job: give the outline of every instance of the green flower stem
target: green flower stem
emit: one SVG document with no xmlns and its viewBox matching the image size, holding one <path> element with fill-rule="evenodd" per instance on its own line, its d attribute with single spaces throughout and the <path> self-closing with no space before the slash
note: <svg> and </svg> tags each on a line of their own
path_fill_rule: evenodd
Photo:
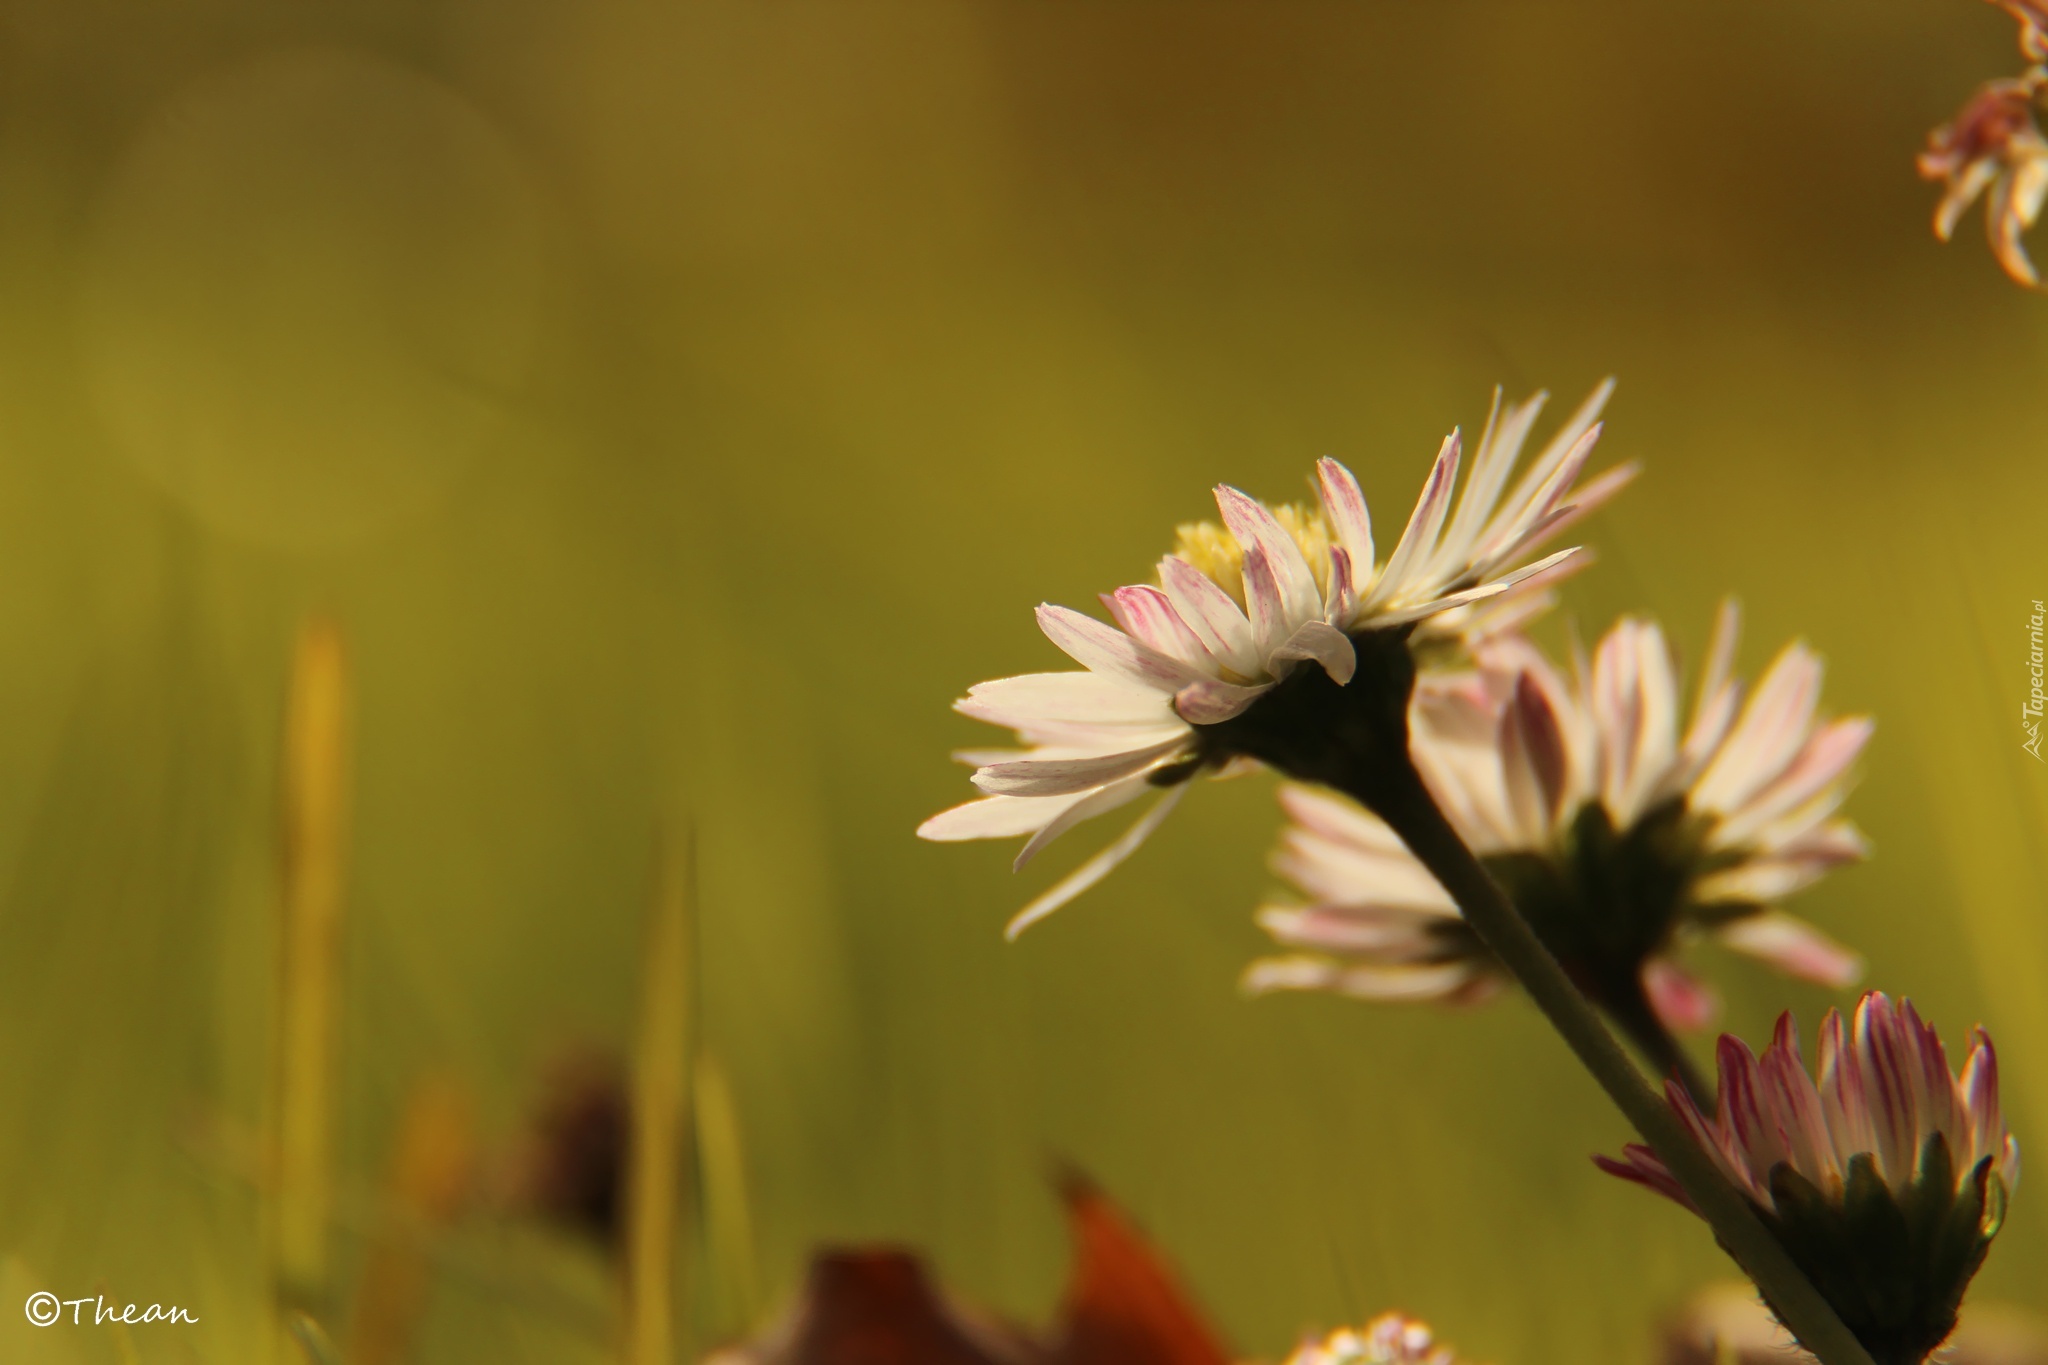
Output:
<svg viewBox="0 0 2048 1365">
<path fill-rule="evenodd" d="M 1515 978 L 1678 1181 L 1721 1244 L 1757 1285 L 1782 1322 L 1824 1365 L 1873 1365 L 1872 1358 L 1761 1220 L 1749 1200 L 1728 1181 L 1617 1042 L 1600 1016 L 1444 816 L 1410 757 L 1408 715 L 1416 680 L 1409 626 L 1356 631 L 1350 634 L 1357 666 L 1348 682 L 1337 683 L 1323 667 L 1297 667 L 1266 696 L 1230 720 L 1197 728 L 1203 764 L 1247 755 L 1299 780 L 1318 783 L 1351 795 L 1387 823 L 1452 898 L 1468 925 Z"/>
<path fill-rule="evenodd" d="M 1638 983 L 1631 982 L 1627 994 L 1618 993 L 1607 1004 L 1607 1012 L 1621 1032 L 1636 1046 L 1658 1076 L 1666 1077 L 1674 1075 L 1704 1110 L 1711 1110 L 1715 1102 L 1716 1087 L 1694 1059 L 1660 1019 Z"/>
<path fill-rule="evenodd" d="M 1792 1334 L 1825 1365 L 1872 1365 L 1872 1358 L 1760 1220 L 1751 1205 L 1688 1134 L 1666 1102 L 1653 1091 L 1598 1016 L 1443 815 L 1403 748 L 1399 753 L 1384 753 L 1367 789 L 1349 791 L 1383 818 L 1451 896 L 1472 928 L 1513 975 L 1613 1101 L 1672 1172 L 1725 1249 L 1758 1286 Z"/>
</svg>

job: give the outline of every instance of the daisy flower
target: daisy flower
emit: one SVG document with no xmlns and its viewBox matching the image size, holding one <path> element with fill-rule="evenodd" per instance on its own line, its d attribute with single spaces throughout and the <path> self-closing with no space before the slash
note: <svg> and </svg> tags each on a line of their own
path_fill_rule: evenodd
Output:
<svg viewBox="0 0 2048 1365">
<path fill-rule="evenodd" d="M 1361 1329 L 1340 1329 L 1319 1340 L 1304 1341 L 1289 1359 L 1286 1365 L 1453 1365 L 1456 1355 L 1447 1347 L 1437 1344 L 1430 1326 L 1420 1320 L 1392 1312 L 1378 1316 Z"/>
<path fill-rule="evenodd" d="M 1760 1059 L 1732 1035 L 1719 1040 L 1720 1096 L 1713 1118 L 1707 1117 L 1682 1086 L 1667 1086 L 1668 1100 L 1694 1138 L 1753 1205 L 1787 1252 L 1880 1365 L 1917 1365 L 1949 1336 L 1966 1288 L 1988 1253 L 2019 1175 L 2019 1152 L 2000 1108 L 1995 1051 L 1982 1028 L 1975 1029 L 1961 1075 L 1952 1075 L 1939 1037 L 1908 1003 L 1873 991 L 1862 998 L 1849 1025 L 1832 1009 L 1823 1020 L 1814 1076 L 1807 1074 L 1791 1013 L 1780 1016 L 1772 1044 Z M 1621 1159 L 1595 1157 L 1602 1169 L 1692 1207 L 1665 1164 L 1646 1147 L 1630 1144 Z"/>
<path fill-rule="evenodd" d="M 1982 85 L 1953 121 L 1934 130 L 1916 164 L 1923 179 L 1944 181 L 1947 188 L 1935 212 L 1934 229 L 1939 240 L 1948 241 L 1963 213 L 1987 190 L 1987 227 L 1994 255 L 2009 277 L 2027 287 L 2039 287 L 2039 274 L 2028 255 L 2021 237 L 2039 218 L 2048 194 L 2048 145 L 2034 117 L 2034 103 L 2048 83 L 2048 68 L 2036 67 L 2021 78 L 1993 80 Z"/>
<path fill-rule="evenodd" d="M 1530 563 L 1536 549 L 1617 492 L 1634 471 L 1624 466 L 1577 486 L 1600 430 L 1595 422 L 1612 384 L 1601 384 L 1511 487 L 1509 481 L 1544 397 L 1496 408 L 1460 487 L 1461 441 L 1456 431 L 1445 440 L 1401 537 L 1382 561 L 1359 482 L 1334 458 L 1317 463 L 1315 506 L 1268 507 L 1227 484 L 1214 490 L 1221 522 L 1184 525 L 1152 583 L 1122 587 L 1101 598 L 1113 625 L 1064 606 L 1040 605 L 1038 626 L 1082 670 L 1004 678 L 975 685 L 955 707 L 965 715 L 1016 731 L 1023 749 L 963 754 L 981 798 L 931 817 L 917 832 L 938 841 L 1028 836 L 1018 868 L 1072 826 L 1155 791 L 1161 799 L 1124 835 L 1018 914 L 1008 926 L 1011 937 L 1101 879 L 1149 836 L 1200 772 L 1224 775 L 1247 766 L 1226 725 L 1270 709 L 1282 685 L 1313 671 L 1342 688 L 1358 673 L 1362 649 L 1370 666 L 1394 653 L 1409 668 L 1406 641 L 1417 623 L 1553 579 L 1578 552 L 1569 548 Z"/>
<path fill-rule="evenodd" d="M 1713 996 L 1672 959 L 1681 940 L 1704 933 L 1797 977 L 1840 989 L 1856 980 L 1861 961 L 1800 920 L 1768 907 L 1867 850 L 1855 827 L 1839 815 L 1851 767 L 1873 729 L 1867 717 L 1827 721 L 1816 715 L 1823 666 L 1803 644 L 1786 646 L 1747 702 L 1731 672 L 1738 613 L 1724 603 L 1693 715 L 1682 731 L 1676 663 L 1656 624 L 1623 618 L 1568 679 L 1524 636 L 1482 645 L 1477 671 L 1432 679 L 1415 693 L 1410 742 L 1417 767 L 1449 821 L 1574 979 L 1633 1034 L 1648 1010 L 1667 1028 L 1699 1028 L 1713 1016 Z M 1292 820 L 1273 864 L 1308 903 L 1267 905 L 1257 918 L 1282 945 L 1307 952 L 1253 964 L 1248 989 L 1328 989 L 1366 998 L 1477 1000 L 1507 979 L 1444 891 L 1380 818 L 1330 791 L 1289 784 L 1279 798 Z"/>
</svg>

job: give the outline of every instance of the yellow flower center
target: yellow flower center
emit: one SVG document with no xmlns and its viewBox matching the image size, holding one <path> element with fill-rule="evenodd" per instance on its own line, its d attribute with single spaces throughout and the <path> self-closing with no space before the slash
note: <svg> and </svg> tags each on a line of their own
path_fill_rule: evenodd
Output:
<svg viewBox="0 0 2048 1365">
<path fill-rule="evenodd" d="M 1187 522 L 1176 527 L 1176 542 L 1172 553 L 1215 582 L 1243 609 L 1246 605 L 1243 577 L 1243 550 L 1229 530 L 1210 521 Z M 1319 592 L 1327 593 L 1331 542 L 1329 531 L 1320 510 L 1289 503 L 1272 509 L 1274 517 L 1298 545 L 1313 575 Z"/>
</svg>

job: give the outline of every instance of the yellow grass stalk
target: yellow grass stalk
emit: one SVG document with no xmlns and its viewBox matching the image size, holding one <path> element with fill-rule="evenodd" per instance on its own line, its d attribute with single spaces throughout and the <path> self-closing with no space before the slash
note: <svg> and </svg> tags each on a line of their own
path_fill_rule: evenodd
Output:
<svg viewBox="0 0 2048 1365">
<path fill-rule="evenodd" d="M 656 891 L 646 927 L 639 1025 L 631 1082 L 631 1134 L 626 1181 L 624 1365 L 674 1365 L 676 1341 L 676 1287 L 682 1142 L 688 1120 L 692 1021 L 691 971 L 694 876 L 692 838 L 686 834 L 679 843 L 669 846 L 659 860 Z"/>
<path fill-rule="evenodd" d="M 708 1048 L 698 1053 L 694 1087 L 696 1148 L 702 1199 L 708 1282 L 715 1283 L 720 1297 L 718 1327 L 741 1335 L 755 1328 L 759 1307 L 758 1273 L 743 1138 L 737 1109 L 725 1071 Z"/>
<path fill-rule="evenodd" d="M 280 1359 L 294 1359 L 297 1352 L 283 1341 L 294 1311 L 322 1311 L 328 1291 L 339 957 L 347 840 L 349 686 L 342 637 L 332 622 L 313 618 L 302 627 L 297 641 L 285 711 L 281 761 L 280 914 L 274 1069 L 268 1130 L 270 1190 L 266 1238 Z"/>
</svg>

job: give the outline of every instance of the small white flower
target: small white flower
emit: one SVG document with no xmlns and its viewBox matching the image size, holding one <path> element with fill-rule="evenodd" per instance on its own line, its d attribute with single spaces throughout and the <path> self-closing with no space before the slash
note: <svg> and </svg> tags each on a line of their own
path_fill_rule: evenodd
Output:
<svg viewBox="0 0 2048 1365">
<path fill-rule="evenodd" d="M 1840 988 L 1857 978 L 1861 960 L 1772 904 L 1867 851 L 1855 827 L 1839 815 L 1851 766 L 1872 732 L 1868 718 L 1819 719 L 1820 661 L 1800 643 L 1786 646 L 1746 704 L 1730 671 L 1738 616 L 1724 605 L 1695 712 L 1682 731 L 1676 665 L 1657 625 L 1624 618 L 1568 679 L 1524 636 L 1482 644 L 1477 672 L 1437 677 L 1419 687 L 1411 711 L 1411 747 L 1418 767 L 1446 816 L 1584 988 L 1612 1008 L 1636 1003 L 1611 997 L 1636 986 L 1667 1026 L 1696 1029 L 1712 1017 L 1712 997 L 1669 956 L 1680 937 L 1705 932 L 1794 976 Z M 1255 963 L 1246 977 L 1250 989 L 1329 989 L 1373 999 L 1476 999 L 1505 980 L 1445 892 L 1383 822 L 1339 795 L 1291 784 L 1280 797 L 1292 820 L 1274 866 L 1308 898 L 1308 905 L 1268 905 L 1258 919 L 1284 945 L 1310 953 Z"/>
<path fill-rule="evenodd" d="M 1060 605 L 1037 608 L 1042 632 L 1086 671 L 1024 675 L 977 684 L 955 707 L 965 715 L 1015 730 L 1025 749 L 963 754 L 984 797 L 934 816 L 919 828 L 920 837 L 945 841 L 1030 835 L 1017 867 L 1075 824 L 1162 788 L 1163 798 L 1122 837 L 1013 918 L 1011 937 L 1104 877 L 1145 839 L 1179 799 L 1189 778 L 1207 767 L 1222 775 L 1237 766 L 1201 753 L 1197 731 L 1240 715 L 1299 666 L 1317 666 L 1342 686 L 1357 668 L 1352 635 L 1402 627 L 1523 589 L 1521 608 L 1578 553 L 1572 548 L 1528 564 L 1535 549 L 1617 492 L 1634 471 L 1624 466 L 1576 488 L 1598 435 L 1597 416 L 1612 386 L 1601 384 L 1510 490 L 1509 480 L 1544 397 L 1495 409 L 1460 492 L 1456 492 L 1462 444 L 1456 431 L 1445 441 L 1400 540 L 1380 562 L 1364 497 L 1349 469 L 1327 457 L 1316 466 L 1317 506 L 1269 508 L 1229 485 L 1214 490 L 1221 522 L 1182 526 L 1175 551 L 1160 561 L 1156 583 L 1123 587 L 1102 598 L 1114 626 Z"/>
<path fill-rule="evenodd" d="M 1436 1343 L 1431 1327 L 1420 1320 L 1390 1311 L 1377 1317 L 1361 1329 L 1340 1329 L 1323 1338 L 1304 1341 L 1290 1358 L 1286 1365 L 1452 1365 L 1456 1358 L 1452 1349 Z"/>
</svg>

